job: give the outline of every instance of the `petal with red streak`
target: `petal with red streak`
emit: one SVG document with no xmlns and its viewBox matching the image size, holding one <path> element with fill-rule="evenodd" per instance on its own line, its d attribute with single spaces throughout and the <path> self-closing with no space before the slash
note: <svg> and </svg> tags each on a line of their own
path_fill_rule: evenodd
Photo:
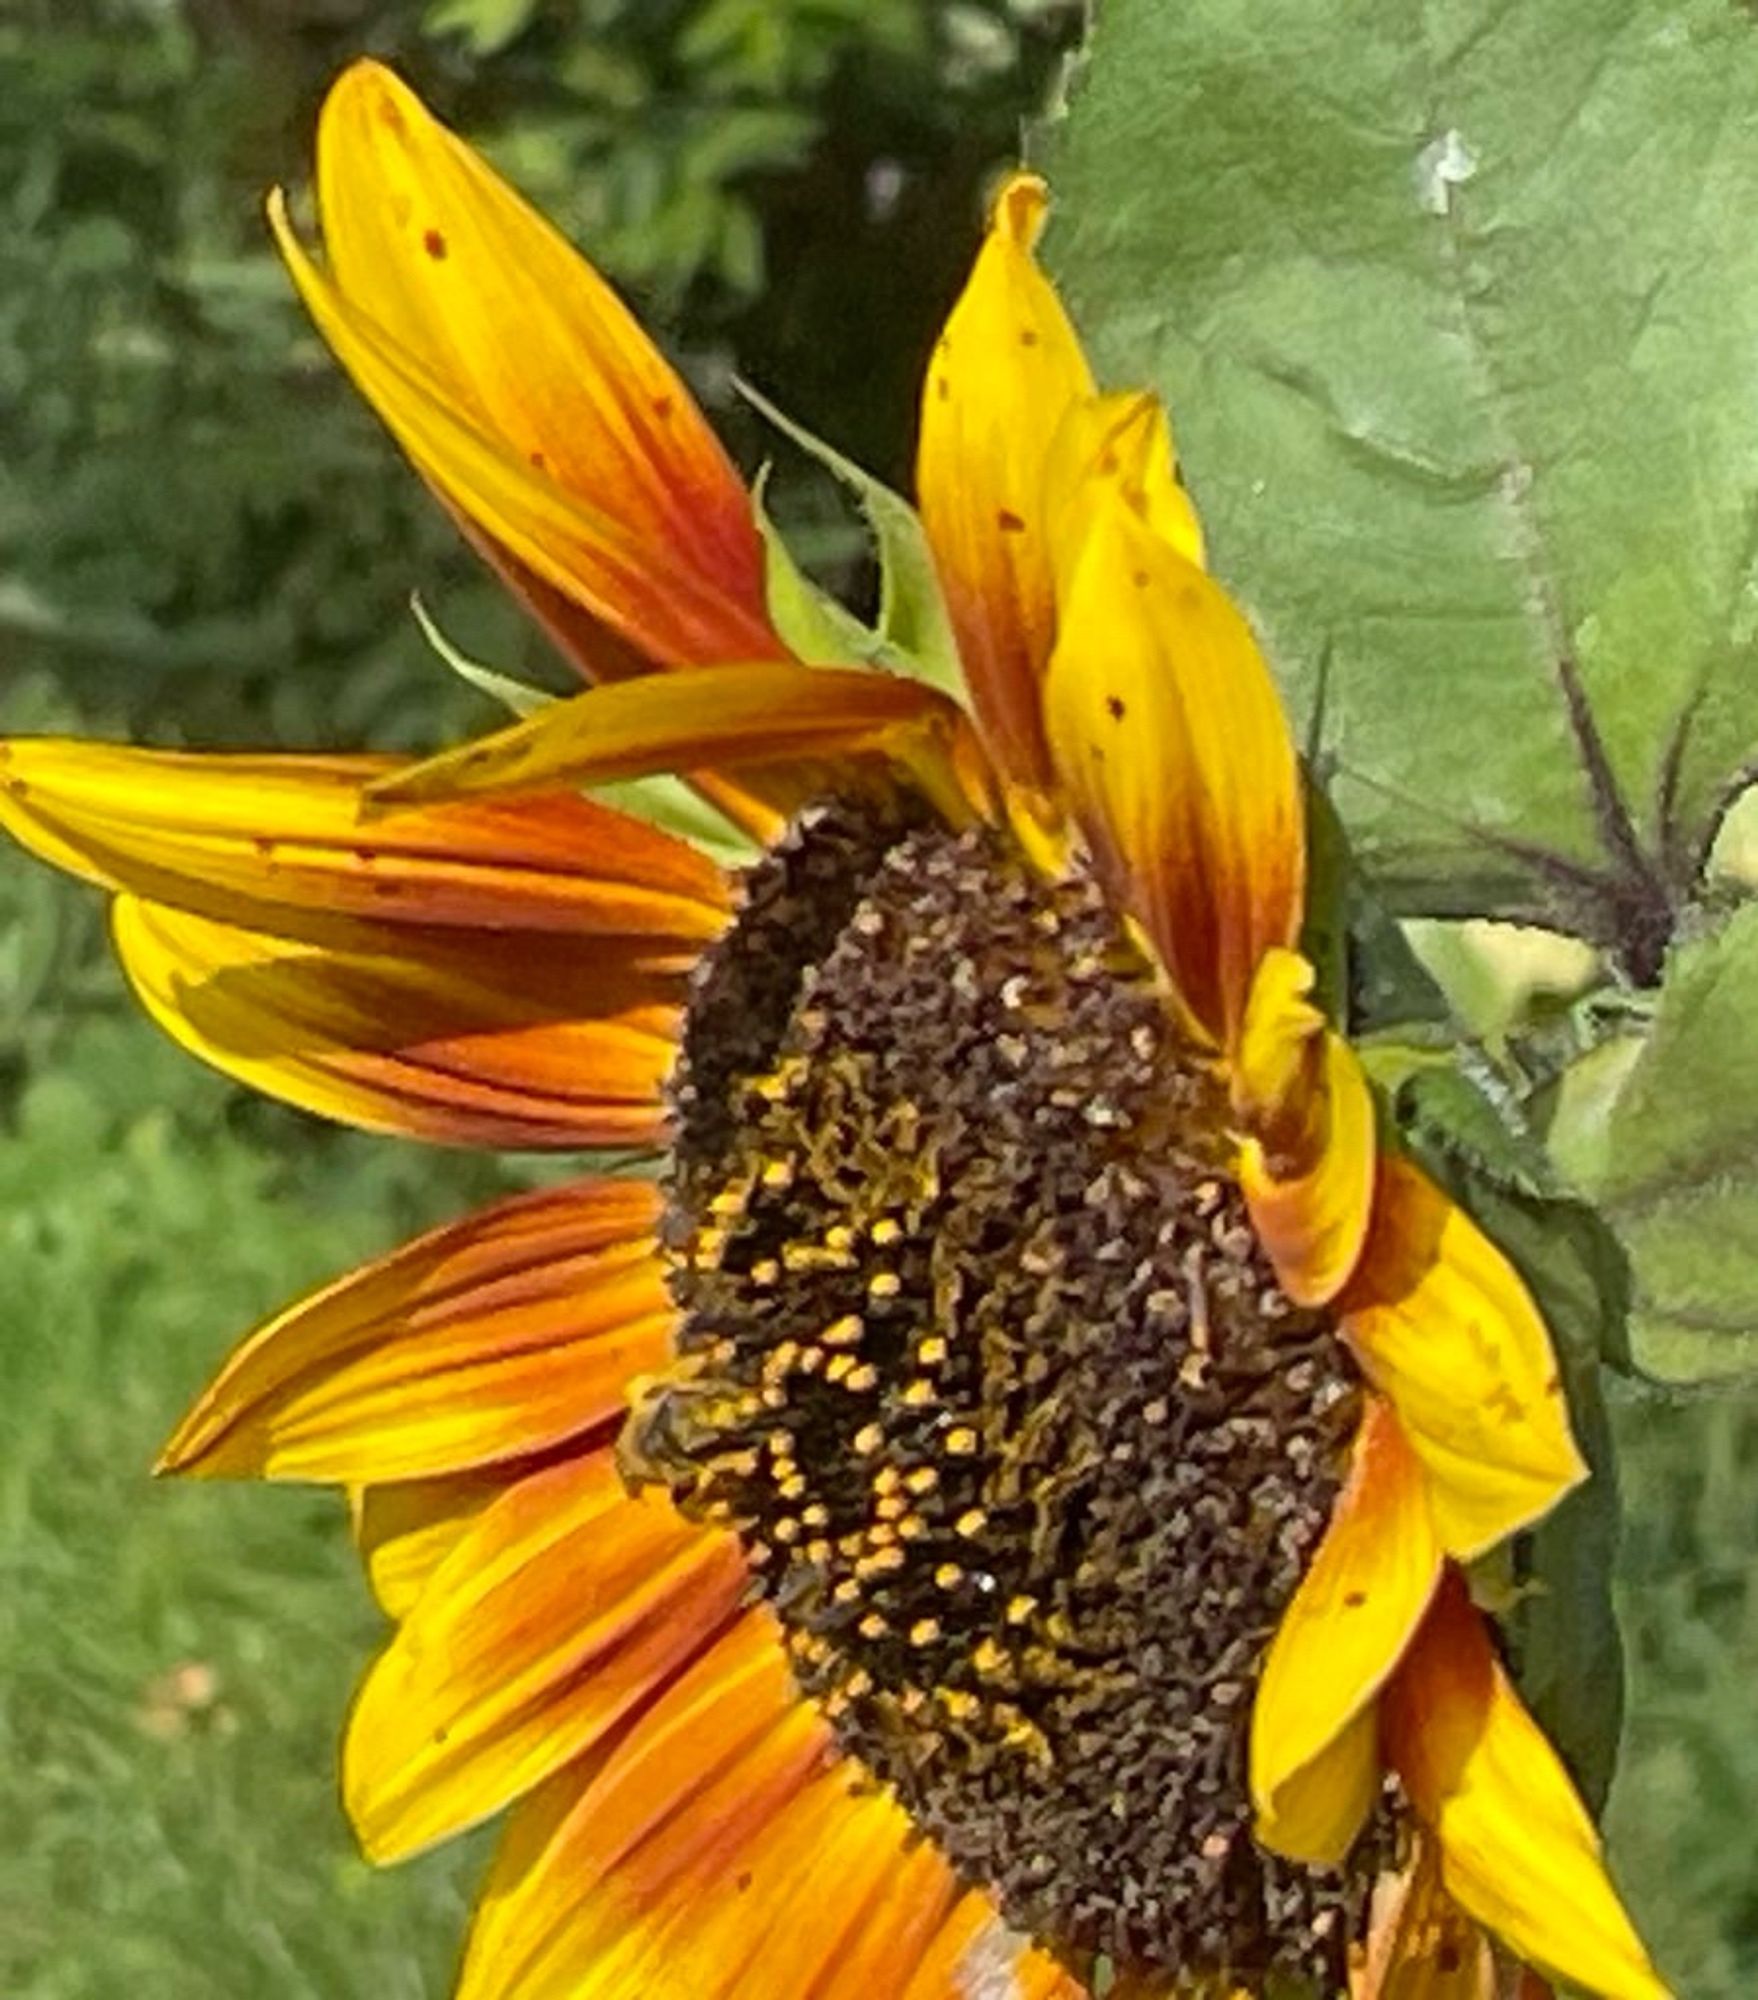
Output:
<svg viewBox="0 0 1758 2000">
<path fill-rule="evenodd" d="M 675 1319 L 655 1238 L 663 1197 L 651 1182 L 605 1179 L 518 1196 L 431 1232 L 288 1307 L 244 1341 L 164 1449 L 160 1470 L 372 1484 L 435 1477 L 539 1451 L 621 1415 L 630 1378 L 665 1364 Z"/>
</svg>

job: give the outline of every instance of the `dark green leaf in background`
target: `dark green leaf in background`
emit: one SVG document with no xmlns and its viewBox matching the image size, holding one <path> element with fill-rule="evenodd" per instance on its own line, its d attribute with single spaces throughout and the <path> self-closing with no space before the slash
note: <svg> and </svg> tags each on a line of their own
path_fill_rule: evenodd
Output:
<svg viewBox="0 0 1758 2000">
<path fill-rule="evenodd" d="M 1110 381 L 1151 380 L 1167 394 L 1220 574 L 1246 599 L 1304 723 L 1325 685 L 1324 746 L 1337 765 L 1334 795 L 1363 862 L 1410 910 L 1510 914 L 1545 909 L 1649 973 L 1732 777 L 1758 749 L 1758 529 L 1758 18 L 1730 0 L 1459 0 L 1390 8 L 1378 0 L 1109 0 L 1048 156 L 1062 206 L 1049 250 Z"/>
</svg>

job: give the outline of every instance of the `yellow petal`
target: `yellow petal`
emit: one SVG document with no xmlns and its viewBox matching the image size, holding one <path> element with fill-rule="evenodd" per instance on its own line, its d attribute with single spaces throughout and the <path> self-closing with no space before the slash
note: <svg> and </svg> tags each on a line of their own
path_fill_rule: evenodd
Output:
<svg viewBox="0 0 1758 2000">
<path fill-rule="evenodd" d="M 661 661 L 782 655 L 766 619 L 761 546 L 743 484 L 683 385 L 611 290 L 565 240 L 381 65 L 360 62 L 338 80 L 323 109 L 318 138 L 318 193 L 329 277 L 316 271 L 276 210 L 281 246 L 320 327 L 382 416 L 444 498 L 494 542 Z M 630 558 L 647 577 L 619 578 L 618 565 Z"/>
<path fill-rule="evenodd" d="M 1260 1840 L 1276 1851 L 1311 1864 L 1333 1865 L 1343 1858 L 1377 1795 L 1381 1773 L 1372 1704 L 1409 1644 L 1440 1580 L 1443 1558 L 1430 1511 L 1426 1475 L 1385 1402 L 1368 1397 L 1349 1472 L 1329 1525 L 1274 1636 L 1261 1673 L 1251 1729 L 1250 1774 Z"/>
<path fill-rule="evenodd" d="M 458 1540 L 363 1683 L 351 1715 L 343 1758 L 343 1793 L 363 1848 L 377 1861 L 405 1855 L 491 1815 L 588 1749 L 709 1643 L 733 1614 L 746 1579 L 736 1540 L 688 1525 L 661 1496 L 627 1494 L 608 1449 L 533 1473 L 499 1497 Z"/>
<path fill-rule="evenodd" d="M 1668 1989 L 1655 1971 L 1607 1875 L 1595 1829 L 1555 1752 L 1523 1706 L 1495 1655 L 1483 1617 L 1472 1607 L 1462 1578 L 1450 1575 L 1404 1664 L 1383 1697 L 1384 1743 L 1413 1809 L 1432 1830 L 1439 1847 L 1441 1878 L 1448 1895 L 1525 1960 L 1603 2000 L 1666 2000 Z"/>
<path fill-rule="evenodd" d="M 1053 556 L 1045 510 L 1045 474 L 1052 443 L 1068 408 L 1094 391 L 1092 378 L 1062 304 L 1032 257 L 1048 201 L 1043 183 L 1034 176 L 1017 173 L 1006 182 L 993 204 L 988 235 L 930 362 L 922 400 L 917 478 L 922 518 L 943 584 L 979 729 L 998 767 L 1010 780 L 1042 791 L 1050 775 L 1039 716 L 1039 686 L 1055 636 Z"/>
<path fill-rule="evenodd" d="M 652 1182 L 603 1179 L 518 1196 L 435 1230 L 296 1302 L 246 1339 L 184 1420 L 162 1455 L 158 1470 L 371 1484 L 432 1477 L 540 1451 L 621 1415 L 630 1379 L 664 1365 L 675 1321 L 655 1238 L 663 1201 Z"/>
<path fill-rule="evenodd" d="M 359 925 L 432 927 L 670 940 L 690 955 L 722 930 L 731 898 L 719 870 L 697 851 L 660 830 L 587 800 L 562 795 L 526 801 L 443 804 L 367 830 L 359 823 L 364 786 L 405 769 L 406 761 L 381 756 L 202 755 L 42 737 L 0 743 L 0 824 L 39 856 L 86 879 L 206 916 L 288 935 L 362 937 Z"/>
<path fill-rule="evenodd" d="M 1428 1472 L 1437 1529 L 1449 1554 L 1469 1560 L 1541 1516 L 1588 1472 L 1570 1431 L 1567 1407 L 1547 1328 L 1516 1270 L 1462 1209 L 1407 1159 L 1383 1156 L 1369 1238 L 1359 1267 L 1338 1302 L 1346 1335 L 1369 1377 L 1394 1405 L 1405 1433 Z"/>
<path fill-rule="evenodd" d="M 1149 391 L 1128 391 L 1085 398 L 1068 407 L 1054 437 L 1046 468 L 1046 506 L 1052 553 L 1059 591 L 1065 591 L 1076 548 L 1079 509 L 1096 484 L 1109 482 L 1128 506 L 1173 549 L 1200 568 L 1205 562 L 1204 540 L 1197 512 L 1179 477 L 1169 420 L 1162 402 Z"/>
<path fill-rule="evenodd" d="M 584 953 L 562 941 L 521 940 L 517 979 L 509 979 L 506 951 L 490 934 L 457 941 L 406 932 L 394 952 L 333 948 L 270 936 L 122 895 L 113 906 L 113 934 L 123 966 L 144 1008 L 181 1046 L 257 1090 L 355 1126 L 452 1144 L 514 1149 L 657 1145 L 666 1131 L 661 1089 L 673 1058 L 681 981 L 610 954 Z"/>
<path fill-rule="evenodd" d="M 598 688 L 553 705 L 514 725 L 392 775 L 368 788 L 372 800 L 385 805 L 594 782 L 714 765 L 888 753 L 915 770 L 944 759 L 958 725 L 957 711 L 947 699 L 913 679 L 859 670 L 758 663 L 658 676 Z"/>
<path fill-rule="evenodd" d="M 1265 954 L 1252 985 L 1232 1078 L 1233 1108 L 1245 1131 L 1236 1166 L 1257 1235 L 1289 1296 L 1303 1306 L 1330 1302 L 1353 1272 L 1367 1238 L 1376 1182 L 1375 1105 L 1361 1065 L 1346 1041 L 1332 1031 L 1308 998 L 1314 982 L 1313 968 L 1298 953 L 1278 948 Z"/>
<path fill-rule="evenodd" d="M 1257 963 L 1274 947 L 1292 945 L 1300 924 L 1304 891 L 1304 841 L 1297 761 L 1274 683 L 1244 621 L 1215 584 L 1142 520 L 1111 482 L 1098 480 L 1077 512 L 1078 539 L 1045 692 L 1046 721 L 1058 777 L 1087 835 L 1102 873 L 1145 930 L 1197 1027 L 1226 1048 L 1237 1039 Z"/>
<path fill-rule="evenodd" d="M 386 1615 L 397 1622 L 409 1614 L 428 1582 L 480 1514 L 531 1467 L 513 1465 L 436 1478 L 349 1489 L 349 1506 L 354 1538 L 374 1596 Z"/>
</svg>

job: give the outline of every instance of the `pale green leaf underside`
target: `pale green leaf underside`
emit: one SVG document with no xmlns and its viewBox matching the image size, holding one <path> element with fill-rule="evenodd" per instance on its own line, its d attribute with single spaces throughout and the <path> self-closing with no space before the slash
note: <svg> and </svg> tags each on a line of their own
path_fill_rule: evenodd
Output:
<svg viewBox="0 0 1758 2000">
<path fill-rule="evenodd" d="M 1324 743 L 1336 762 L 1335 795 L 1360 855 L 1409 910 L 1510 913 L 1544 904 L 1528 845 L 1594 869 L 1610 860 L 1565 711 L 1558 662 L 1572 659 L 1643 850 L 1678 880 L 1732 775 L 1758 747 L 1758 231 L 1758 19 L 1729 0 L 1460 0 L 1396 7 L 1360 0 L 1106 0 L 1070 112 L 1047 148 L 1059 204 L 1050 257 L 1109 382 L 1151 381 L 1167 393 L 1217 569 L 1251 609 L 1305 725 L 1325 685 Z"/>
<path fill-rule="evenodd" d="M 1672 1381 L 1698 1381 L 1758 1370 L 1758 907 L 1741 909 L 1717 933 L 1685 945 L 1674 953 L 1646 1041 L 1609 1044 L 1610 1057 L 1591 1058 L 1583 1088 L 1563 1095 L 1552 1150 L 1600 1205 L 1630 1259 L 1635 1292 L 1630 1346 L 1644 1372 Z"/>
</svg>

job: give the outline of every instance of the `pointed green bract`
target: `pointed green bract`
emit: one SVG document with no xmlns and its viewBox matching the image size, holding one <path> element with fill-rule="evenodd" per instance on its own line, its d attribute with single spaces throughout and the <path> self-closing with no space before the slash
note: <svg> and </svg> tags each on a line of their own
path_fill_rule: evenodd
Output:
<svg viewBox="0 0 1758 2000">
<path fill-rule="evenodd" d="M 1588 930 L 1614 926 L 1613 900 L 1548 868 L 1531 850 L 1620 876 L 1654 905 L 1690 877 L 1729 780 L 1758 747 L 1751 528 L 1758 504 L 1758 15 L 1727 0 L 1558 0 L 1521 8 L 1480 0 L 1398 9 L 1370 0 L 1108 0 L 1045 157 L 1059 196 L 1048 254 L 1110 382 L 1148 381 L 1168 396 L 1218 574 L 1248 603 L 1304 728 L 1325 679 L 1324 747 L 1338 766 L 1333 792 L 1362 862 L 1412 911 L 1513 915 L 1548 909 Z"/>
</svg>

